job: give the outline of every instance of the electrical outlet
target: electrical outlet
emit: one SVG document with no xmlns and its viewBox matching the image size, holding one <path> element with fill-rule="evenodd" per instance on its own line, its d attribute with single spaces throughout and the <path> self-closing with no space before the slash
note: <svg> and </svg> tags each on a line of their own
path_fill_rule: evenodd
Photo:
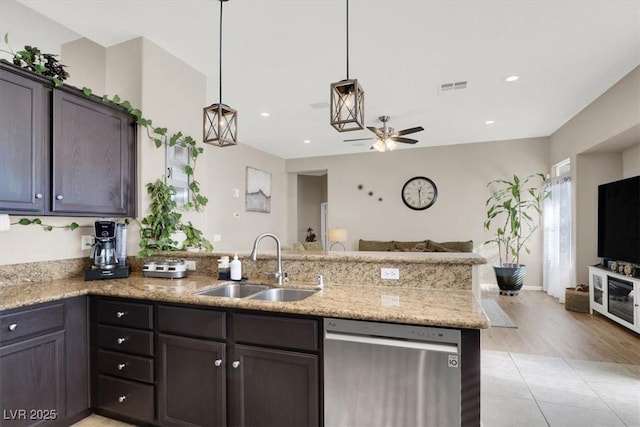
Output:
<svg viewBox="0 0 640 427">
<path fill-rule="evenodd" d="M 196 269 L 196 261 L 194 260 L 185 260 L 185 265 L 187 270 L 191 271 L 195 271 Z"/>
<path fill-rule="evenodd" d="M 381 268 L 381 279 L 387 279 L 398 280 L 399 278 L 399 269 L 397 268 Z"/>
<path fill-rule="evenodd" d="M 80 249 L 83 250 L 87 250 L 92 248 L 94 241 L 94 237 L 91 235 L 82 235 L 81 238 L 81 245 Z"/>
<path fill-rule="evenodd" d="M 213 237 L 213 242 L 217 242 L 221 241 L 221 235 L 219 234 L 214 234 Z"/>
</svg>

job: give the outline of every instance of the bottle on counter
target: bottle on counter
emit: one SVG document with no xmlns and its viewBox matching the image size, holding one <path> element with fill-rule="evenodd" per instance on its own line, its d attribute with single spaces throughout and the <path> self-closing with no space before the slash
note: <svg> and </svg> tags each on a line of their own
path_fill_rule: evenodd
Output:
<svg viewBox="0 0 640 427">
<path fill-rule="evenodd" d="M 240 281 L 242 278 L 242 266 L 241 262 L 238 258 L 237 253 L 236 253 L 233 258 L 229 265 L 230 265 L 230 278 L 231 280 Z"/>
<path fill-rule="evenodd" d="M 230 280 L 230 272 L 229 257 L 227 256 L 222 256 L 218 261 L 218 279 L 221 280 Z"/>
</svg>

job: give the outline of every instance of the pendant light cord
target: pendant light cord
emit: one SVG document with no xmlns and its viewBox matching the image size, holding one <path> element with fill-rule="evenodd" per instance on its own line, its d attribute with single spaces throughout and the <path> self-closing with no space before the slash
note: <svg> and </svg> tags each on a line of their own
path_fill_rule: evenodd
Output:
<svg viewBox="0 0 640 427">
<path fill-rule="evenodd" d="M 223 4 L 224 0 L 220 0 L 220 13 L 219 36 L 219 100 L 219 104 L 222 105 L 222 38 L 223 32 L 222 27 L 223 19 L 222 14 L 223 16 Z"/>
<path fill-rule="evenodd" d="M 349 77 L 349 0 L 346 0 L 346 78 L 348 81 Z"/>
</svg>

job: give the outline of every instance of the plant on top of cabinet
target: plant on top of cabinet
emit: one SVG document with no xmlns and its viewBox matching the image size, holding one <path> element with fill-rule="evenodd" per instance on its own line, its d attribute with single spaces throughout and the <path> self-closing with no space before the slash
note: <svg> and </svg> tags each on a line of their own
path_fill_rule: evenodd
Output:
<svg viewBox="0 0 640 427">
<path fill-rule="evenodd" d="M 64 80 L 70 77 L 69 73 L 65 70 L 66 65 L 60 63 L 56 58 L 58 55 L 41 52 L 39 48 L 25 45 L 23 50 L 16 52 L 12 50 L 9 44 L 8 33 L 4 33 L 4 43 L 9 47 L 9 51 L 5 50 L 0 50 L 13 56 L 13 64 L 22 68 L 24 68 L 52 79 L 56 87 L 61 86 Z"/>
</svg>

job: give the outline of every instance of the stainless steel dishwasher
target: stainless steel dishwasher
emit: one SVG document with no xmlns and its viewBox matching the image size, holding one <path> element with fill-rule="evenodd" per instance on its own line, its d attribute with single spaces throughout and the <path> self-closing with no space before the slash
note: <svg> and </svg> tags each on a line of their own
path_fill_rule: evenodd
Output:
<svg viewBox="0 0 640 427">
<path fill-rule="evenodd" d="M 438 427 L 461 426 L 461 377 L 459 368 L 461 340 L 460 331 L 440 328 L 338 319 L 324 319 L 324 414 L 326 427 L 372 427 L 376 426 L 409 427 Z"/>
</svg>

